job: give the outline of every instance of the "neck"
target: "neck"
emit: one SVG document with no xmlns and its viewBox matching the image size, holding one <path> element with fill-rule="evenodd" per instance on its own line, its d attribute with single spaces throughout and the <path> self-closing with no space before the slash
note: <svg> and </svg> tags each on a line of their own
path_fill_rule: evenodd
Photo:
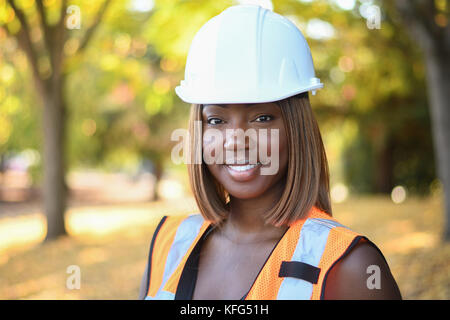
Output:
<svg viewBox="0 0 450 320">
<path fill-rule="evenodd" d="M 223 227 L 223 231 L 237 240 L 265 239 L 276 238 L 278 239 L 283 234 L 287 227 L 276 227 L 270 224 L 265 223 L 264 216 L 279 200 L 283 191 L 282 187 L 284 180 L 280 178 L 280 181 L 270 189 L 260 196 L 256 198 L 246 199 L 241 199 L 230 196 L 230 202 L 229 206 L 230 210 L 230 214 Z"/>
</svg>

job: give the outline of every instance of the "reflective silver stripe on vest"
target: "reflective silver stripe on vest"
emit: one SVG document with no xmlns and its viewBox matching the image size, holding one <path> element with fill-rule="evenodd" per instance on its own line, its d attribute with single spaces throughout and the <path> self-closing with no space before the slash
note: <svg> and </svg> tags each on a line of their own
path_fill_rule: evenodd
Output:
<svg viewBox="0 0 450 320">
<path fill-rule="evenodd" d="M 147 300 L 174 300 L 175 296 L 175 294 L 166 291 L 160 290 L 162 291 L 158 291 L 158 292 L 155 296 L 155 297 L 148 296 L 144 299 Z"/>
<path fill-rule="evenodd" d="M 317 222 L 322 223 L 331 227 L 331 228 L 336 227 L 342 227 L 348 229 L 350 229 L 349 228 L 343 225 L 336 221 L 330 219 L 314 218 L 310 218 L 313 220 Z"/>
<path fill-rule="evenodd" d="M 182 259 L 186 254 L 189 248 L 199 233 L 204 220 L 200 214 L 195 214 L 189 216 L 182 222 L 178 228 L 173 242 L 168 254 L 165 265 L 162 283 L 155 297 L 146 296 L 146 300 L 173 300 L 175 296 L 174 294 L 163 290 L 168 280 L 180 263 Z"/>
<path fill-rule="evenodd" d="M 291 261 L 298 261 L 309 264 L 313 266 L 318 267 L 325 248 L 330 230 L 335 227 L 343 227 L 344 226 L 329 219 L 308 218 L 305 222 L 300 232 L 300 236 L 295 250 L 293 255 Z M 313 284 L 304 280 L 291 277 L 285 277 L 282 282 L 276 299 L 285 300 L 309 300 L 311 297 L 313 289 Z"/>
</svg>

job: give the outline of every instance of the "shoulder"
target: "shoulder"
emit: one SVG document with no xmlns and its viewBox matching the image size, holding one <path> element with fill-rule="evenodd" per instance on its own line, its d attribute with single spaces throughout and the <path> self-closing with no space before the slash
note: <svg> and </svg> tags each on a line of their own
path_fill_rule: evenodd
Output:
<svg viewBox="0 0 450 320">
<path fill-rule="evenodd" d="M 195 213 L 197 214 L 189 214 L 166 216 L 162 217 L 155 229 L 153 234 L 152 245 L 150 246 L 159 246 L 159 244 L 169 245 L 173 242 L 182 242 L 187 239 L 194 237 L 200 232 L 201 228 L 208 224 L 207 223 L 202 216 L 203 215 Z"/>
<path fill-rule="evenodd" d="M 326 283 L 324 295 L 324 299 L 386 299 L 401 299 L 401 295 L 397 285 L 391 273 L 388 265 L 380 250 L 370 241 L 364 238 L 342 259 L 333 266 L 329 271 Z"/>
<path fill-rule="evenodd" d="M 163 216 L 160 220 L 155 230 L 155 233 L 159 232 L 161 229 L 168 230 L 175 230 L 181 226 L 186 226 L 201 225 L 205 222 L 201 214 L 184 214 L 182 215 L 175 215 Z"/>
</svg>

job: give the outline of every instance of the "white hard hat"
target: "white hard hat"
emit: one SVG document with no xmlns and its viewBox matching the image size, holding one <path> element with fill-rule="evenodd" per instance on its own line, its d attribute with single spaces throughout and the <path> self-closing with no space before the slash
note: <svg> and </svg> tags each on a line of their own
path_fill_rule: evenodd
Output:
<svg viewBox="0 0 450 320">
<path fill-rule="evenodd" d="M 185 73 L 185 78 L 175 89 L 177 95 L 185 102 L 200 104 L 251 103 L 259 103 L 277 101 L 310 90 L 315 94 L 315 90 L 323 87 L 323 83 L 316 77 L 313 62 L 308 44 L 299 29 L 288 19 L 278 14 L 257 5 L 236 5 L 228 8 L 205 23 L 196 34 L 191 44 L 187 58 Z"/>
</svg>

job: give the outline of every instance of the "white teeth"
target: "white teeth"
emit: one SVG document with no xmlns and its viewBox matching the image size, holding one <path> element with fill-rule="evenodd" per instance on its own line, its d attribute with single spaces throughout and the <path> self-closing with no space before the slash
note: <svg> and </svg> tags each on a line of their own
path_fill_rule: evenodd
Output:
<svg viewBox="0 0 450 320">
<path fill-rule="evenodd" d="M 252 165 L 240 165 L 226 166 L 229 168 L 236 171 L 246 171 L 256 167 L 257 165 L 258 164 L 254 164 Z"/>
</svg>

